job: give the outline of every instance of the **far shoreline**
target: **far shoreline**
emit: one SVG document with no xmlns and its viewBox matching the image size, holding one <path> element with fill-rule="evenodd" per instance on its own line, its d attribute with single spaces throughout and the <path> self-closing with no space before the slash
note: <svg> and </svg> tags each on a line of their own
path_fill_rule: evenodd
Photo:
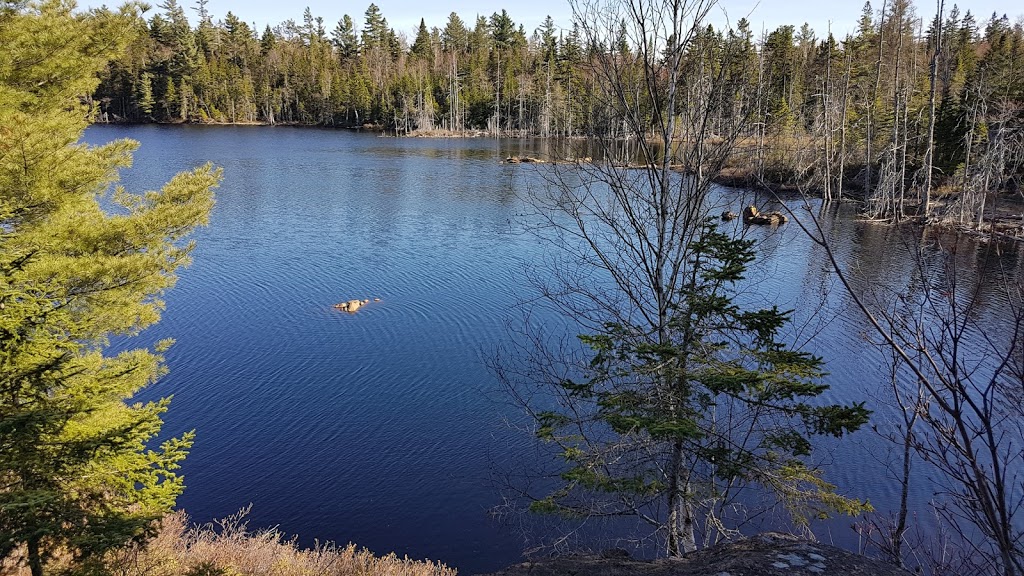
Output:
<svg viewBox="0 0 1024 576">
<path fill-rule="evenodd" d="M 537 134 L 515 135 L 500 135 L 481 130 L 464 130 L 456 131 L 445 129 L 415 130 L 403 133 L 374 124 L 356 126 L 315 124 L 298 122 L 207 122 L 187 121 L 165 122 L 137 122 L 117 120 L 92 122 L 89 126 L 112 126 L 125 127 L 148 126 L 171 127 L 255 127 L 270 128 L 281 127 L 305 129 L 332 130 L 371 134 L 386 138 L 411 138 L 445 140 L 490 138 L 510 141 L 543 140 L 552 141 L 587 140 L 595 137 L 586 135 L 566 136 L 544 136 Z M 1024 206 L 1014 202 L 998 202 L 996 213 L 984 218 L 989 230 L 985 231 L 960 224 L 941 220 L 926 220 L 919 215 L 909 214 L 901 220 L 872 220 L 865 217 L 861 220 L 892 225 L 906 224 L 952 231 L 985 240 L 1024 241 L 1024 226 L 1017 226 L 1017 218 L 1024 222 Z M 750 168 L 727 165 L 712 179 L 715 184 L 734 190 L 750 190 L 767 193 L 778 198 L 796 195 L 821 199 L 824 195 L 820 188 L 803 186 L 782 180 L 759 180 Z M 849 187 L 833 202 L 864 204 L 863 194 L 858 187 Z M 522 162 L 558 165 L 570 165 L 583 160 L 578 158 Z M 498 158 L 499 162 L 519 163 L 510 158 Z M 630 164 L 627 169 L 641 169 L 645 166 Z M 672 170 L 678 172 L 685 171 L 679 166 L 672 166 Z"/>
</svg>

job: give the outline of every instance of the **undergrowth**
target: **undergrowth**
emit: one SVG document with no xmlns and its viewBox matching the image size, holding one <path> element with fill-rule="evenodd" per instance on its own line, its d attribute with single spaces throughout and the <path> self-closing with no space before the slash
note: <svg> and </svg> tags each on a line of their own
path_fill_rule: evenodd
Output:
<svg viewBox="0 0 1024 576">
<path fill-rule="evenodd" d="M 331 543 L 318 543 L 311 548 L 300 548 L 295 537 L 289 537 L 275 528 L 250 531 L 247 519 L 248 507 L 229 517 L 204 525 L 193 525 L 183 511 L 170 514 L 161 521 L 157 535 L 144 547 L 137 546 L 126 548 L 105 557 L 100 565 L 85 568 L 57 559 L 48 567 L 47 574 L 108 574 L 112 576 L 423 576 L 456 576 L 456 570 L 439 563 L 401 558 L 393 554 L 378 556 L 353 544 L 342 546 Z M 0 566 L 0 574 L 15 576 L 28 576 L 29 570 L 22 562 Z"/>
</svg>

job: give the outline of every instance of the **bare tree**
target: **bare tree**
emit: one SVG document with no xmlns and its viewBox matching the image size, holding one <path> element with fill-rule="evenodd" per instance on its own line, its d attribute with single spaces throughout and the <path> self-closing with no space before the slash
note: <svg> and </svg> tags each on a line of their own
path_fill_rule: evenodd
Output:
<svg viewBox="0 0 1024 576">
<path fill-rule="evenodd" d="M 1021 106 L 1007 101 L 989 102 L 979 97 L 969 111 L 969 119 L 974 125 L 982 121 L 988 129 L 985 138 L 977 142 L 972 132 L 967 137 L 968 160 L 963 169 L 964 191 L 945 207 L 945 219 L 964 227 L 972 227 L 983 231 L 988 210 L 992 222 L 998 219 L 993 206 L 988 202 L 1006 185 L 1015 186 L 1013 179 L 1024 165 L 1024 126 L 1019 119 L 1021 114 Z"/>
<path fill-rule="evenodd" d="M 890 293 L 872 299 L 854 287 L 849 271 L 839 262 L 819 222 L 801 223 L 814 242 L 824 248 L 835 274 L 893 359 L 895 402 L 905 416 L 891 436 L 924 462 L 920 472 L 940 487 L 936 503 L 938 513 L 959 537 L 965 562 L 986 573 L 1024 575 L 1024 401 L 1024 285 L 1011 271 L 1000 267 L 988 273 L 996 277 L 981 280 L 963 255 L 969 251 L 962 236 L 927 235 L 913 246 L 920 285 L 918 291 Z M 906 506 L 904 502 L 890 534 L 888 550 L 897 556 L 902 551 L 899 542 L 906 533 Z M 1008 312 L 996 320 L 981 313 L 987 298 L 1002 299 Z M 998 245 L 978 246 L 982 258 L 998 258 Z M 903 494 L 909 482 L 910 455 L 904 453 Z"/>
<path fill-rule="evenodd" d="M 548 264 L 534 277 L 544 302 L 580 328 L 583 347 L 559 341 L 552 352 L 536 352 L 549 343 L 529 329 L 524 351 L 537 361 L 523 368 L 497 365 L 498 374 L 533 418 L 536 436 L 555 446 L 554 455 L 564 461 L 555 488 L 534 499 L 533 509 L 597 517 L 634 516 L 648 523 L 662 537 L 667 555 L 680 555 L 733 533 L 724 514 L 736 504 L 739 491 L 753 484 L 767 487 L 798 521 L 835 510 L 857 513 L 864 505 L 839 495 L 806 460 L 814 434 L 842 435 L 859 427 L 868 417 L 862 405 L 813 407 L 807 401 L 828 389 L 820 380 L 820 359 L 789 349 L 775 337 L 789 316 L 776 308 L 746 312 L 732 303 L 731 293 L 753 256 L 751 243 L 719 232 L 713 218 L 712 179 L 721 168 L 745 124 L 745 116 L 733 113 L 733 97 L 721 97 L 722 68 L 714 65 L 715 42 L 703 32 L 713 0 L 630 0 L 618 3 L 582 0 L 571 5 L 589 52 L 589 72 L 596 86 L 593 124 L 600 130 L 592 151 L 568 155 L 598 158 L 547 170 L 547 185 L 531 191 L 525 199 L 536 234 L 553 248 Z"/>
<path fill-rule="evenodd" d="M 935 46 L 931 57 L 929 79 L 929 95 L 928 110 L 929 114 L 928 131 L 924 164 L 924 172 L 923 201 L 921 213 L 927 219 L 930 209 L 930 205 L 934 150 L 934 136 L 936 120 L 936 83 L 938 75 L 939 60 L 942 53 L 944 4 L 943 0 L 937 0 L 937 10 L 934 27 L 935 31 Z"/>
</svg>

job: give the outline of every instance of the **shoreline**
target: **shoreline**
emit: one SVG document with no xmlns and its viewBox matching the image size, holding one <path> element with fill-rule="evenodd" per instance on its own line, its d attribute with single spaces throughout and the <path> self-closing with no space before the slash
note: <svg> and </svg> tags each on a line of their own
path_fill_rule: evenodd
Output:
<svg viewBox="0 0 1024 576">
<path fill-rule="evenodd" d="M 482 130 L 466 130 L 454 131 L 446 129 L 416 130 L 402 134 L 387 130 L 384 126 L 372 124 L 353 126 L 314 124 L 295 122 L 202 122 L 188 121 L 164 122 L 135 122 L 115 120 L 90 122 L 90 126 L 97 125 L 131 127 L 152 125 L 156 126 L 251 127 L 282 127 L 336 130 L 377 134 L 381 137 L 449 140 L 489 138 L 511 140 L 586 140 L 589 136 L 496 135 Z M 891 225 L 912 224 L 946 230 L 974 237 L 984 241 L 995 239 L 1016 242 L 1024 242 L 1024 201 L 1002 197 L 997 206 L 995 213 L 984 218 L 987 231 L 962 223 L 933 216 L 927 220 L 918 214 L 906 215 L 902 220 L 887 219 L 881 220 L 860 219 Z M 799 185 L 784 181 L 766 182 L 755 177 L 750 169 L 726 166 L 712 180 L 715 184 L 732 189 L 745 189 L 785 196 L 795 194 L 821 199 L 824 191 L 815 187 L 803 188 Z M 584 159 L 539 160 L 528 156 L 510 156 L 498 160 L 503 163 L 544 164 L 567 165 Z M 848 191 L 832 201 L 864 204 L 862 191 Z M 645 166 L 630 164 L 627 168 L 640 170 Z M 674 165 L 671 170 L 681 172 L 683 167 Z M 936 199 L 940 205 L 946 203 L 941 199 Z M 1003 192 L 996 192 L 996 196 L 1003 196 Z"/>
</svg>

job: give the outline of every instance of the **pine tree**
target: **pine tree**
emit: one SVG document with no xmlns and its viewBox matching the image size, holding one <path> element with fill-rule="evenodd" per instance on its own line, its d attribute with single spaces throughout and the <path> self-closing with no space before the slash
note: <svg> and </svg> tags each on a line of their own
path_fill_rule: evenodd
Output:
<svg viewBox="0 0 1024 576">
<path fill-rule="evenodd" d="M 346 13 L 338 23 L 332 34 L 332 43 L 335 47 L 340 58 L 344 60 L 355 57 L 359 53 L 358 39 L 356 35 L 352 18 Z"/>
<path fill-rule="evenodd" d="M 766 66 L 768 110 L 768 123 L 774 130 L 785 131 L 793 125 L 795 104 L 792 100 L 793 88 L 798 71 L 798 59 L 796 47 L 794 43 L 794 26 L 784 25 L 769 34 L 764 47 Z"/>
<path fill-rule="evenodd" d="M 500 50 L 505 50 L 511 47 L 515 31 L 515 26 L 513 21 L 504 8 L 500 13 L 495 12 L 490 16 L 489 23 L 495 47 Z"/>
<path fill-rule="evenodd" d="M 365 12 L 364 23 L 361 38 L 362 45 L 364 50 L 374 47 L 381 47 L 386 45 L 388 28 L 385 20 L 377 4 L 371 3 Z"/>
<path fill-rule="evenodd" d="M 541 60 L 549 64 L 553 64 L 557 56 L 557 41 L 556 28 L 552 17 L 548 14 L 540 27 L 537 31 L 540 37 Z"/>
<path fill-rule="evenodd" d="M 469 32 L 461 18 L 454 12 L 452 12 L 441 35 L 441 41 L 444 50 L 449 53 L 461 53 L 468 50 L 468 42 Z"/>
<path fill-rule="evenodd" d="M 159 191 L 135 195 L 114 186 L 118 169 L 129 166 L 135 143 L 125 140 L 94 148 L 79 143 L 89 115 L 82 98 L 96 88 L 98 71 L 130 40 L 130 14 L 100 10 L 86 16 L 72 15 L 69 1 L 51 0 L 0 10 L 0 175 L 0 476 L 0 561 L 24 552 L 33 576 L 40 576 L 48 559 L 59 549 L 81 564 L 96 561 L 108 550 L 151 536 L 155 521 L 171 509 L 184 484 L 175 471 L 191 443 L 191 432 L 153 447 L 168 400 L 128 404 L 132 396 L 164 372 L 160 353 L 167 345 L 106 355 L 110 335 L 131 335 L 158 320 L 161 293 L 173 284 L 175 271 L 187 262 L 191 245 L 182 241 L 194 227 L 206 222 L 219 172 L 208 166 L 175 177 Z"/>
<path fill-rule="evenodd" d="M 260 38 L 260 48 L 261 54 L 265 56 L 268 53 L 273 50 L 276 44 L 276 37 L 268 24 L 265 28 L 263 33 Z"/>
<path fill-rule="evenodd" d="M 143 73 L 140 78 L 138 101 L 139 109 L 147 116 L 153 113 L 154 103 L 152 88 L 152 79 L 151 75 L 147 73 Z"/>
</svg>

